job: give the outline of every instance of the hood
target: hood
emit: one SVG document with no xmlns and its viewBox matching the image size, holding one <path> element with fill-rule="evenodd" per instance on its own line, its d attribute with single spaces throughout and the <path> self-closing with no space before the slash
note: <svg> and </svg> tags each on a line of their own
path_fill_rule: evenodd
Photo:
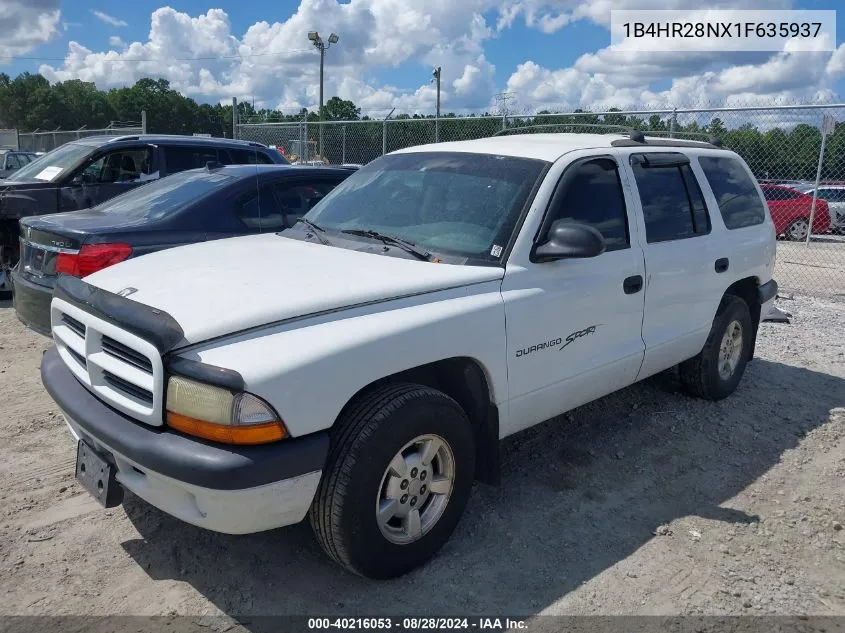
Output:
<svg viewBox="0 0 845 633">
<path fill-rule="evenodd" d="M 405 296 L 500 279 L 504 272 L 502 268 L 440 264 L 356 251 L 291 239 L 273 233 L 199 243 L 166 250 L 122 262 L 86 277 L 85 282 L 113 293 L 129 288 L 136 289 L 128 298 L 170 314 L 183 330 L 186 343 L 194 343 L 275 322 Z"/>
</svg>

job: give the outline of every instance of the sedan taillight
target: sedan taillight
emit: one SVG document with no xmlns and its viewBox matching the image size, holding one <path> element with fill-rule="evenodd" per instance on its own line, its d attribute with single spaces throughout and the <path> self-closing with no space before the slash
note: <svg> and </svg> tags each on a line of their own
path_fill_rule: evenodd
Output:
<svg viewBox="0 0 845 633">
<path fill-rule="evenodd" d="M 74 254 L 66 253 L 59 253 L 55 262 L 56 273 L 63 273 L 77 277 L 83 277 L 125 260 L 131 256 L 132 250 L 130 245 L 123 243 L 114 243 L 112 244 L 101 244 L 83 245 L 78 253 Z"/>
</svg>

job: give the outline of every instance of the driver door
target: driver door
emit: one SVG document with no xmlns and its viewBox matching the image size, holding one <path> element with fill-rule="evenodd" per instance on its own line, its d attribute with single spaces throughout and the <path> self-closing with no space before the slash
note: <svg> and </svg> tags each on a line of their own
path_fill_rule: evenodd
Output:
<svg viewBox="0 0 845 633">
<path fill-rule="evenodd" d="M 572 220 L 592 226 L 604 236 L 606 251 L 595 257 L 541 262 L 509 260 L 502 287 L 506 316 L 510 428 L 501 430 L 507 434 L 546 420 L 634 382 L 644 356 L 642 329 L 645 267 L 642 249 L 637 240 L 636 204 L 625 181 L 624 172 L 612 156 L 588 156 L 576 160 L 563 171 L 541 225 L 540 236 L 556 220 Z"/>
<path fill-rule="evenodd" d="M 141 185 L 158 178 L 158 149 L 152 145 L 125 147 L 95 154 L 72 174 L 67 182 L 61 187 L 59 207 L 60 211 L 90 208 Z"/>
</svg>

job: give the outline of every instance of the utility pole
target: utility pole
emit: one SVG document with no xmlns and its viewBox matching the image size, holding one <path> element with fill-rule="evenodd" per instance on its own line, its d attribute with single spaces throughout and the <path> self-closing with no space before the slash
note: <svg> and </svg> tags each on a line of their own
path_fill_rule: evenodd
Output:
<svg viewBox="0 0 845 633">
<path fill-rule="evenodd" d="M 335 33 L 331 33 L 326 44 L 322 39 L 317 31 L 312 31 L 308 33 L 308 38 L 320 52 L 320 74 L 319 97 L 319 120 L 320 124 L 319 135 L 319 154 L 322 160 L 324 156 L 323 151 L 324 105 L 324 67 L 325 53 L 332 44 L 336 44 L 340 39 Z"/>
<path fill-rule="evenodd" d="M 441 90 L 441 67 L 439 66 L 434 69 L 433 74 L 434 79 L 432 81 L 436 82 L 436 106 L 435 129 L 435 142 L 439 142 L 439 126 L 440 112 Z"/>
<path fill-rule="evenodd" d="M 496 100 L 502 117 L 502 129 L 505 130 L 507 126 L 508 106 L 508 101 L 516 97 L 515 93 L 511 92 L 503 92 L 495 95 Z"/>
</svg>

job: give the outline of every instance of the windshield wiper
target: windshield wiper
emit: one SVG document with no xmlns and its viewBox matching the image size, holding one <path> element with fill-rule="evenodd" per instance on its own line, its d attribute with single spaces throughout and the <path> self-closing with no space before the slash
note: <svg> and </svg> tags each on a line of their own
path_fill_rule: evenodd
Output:
<svg viewBox="0 0 845 633">
<path fill-rule="evenodd" d="M 422 260 L 426 261 L 430 261 L 431 253 L 425 250 L 418 248 L 414 243 L 392 236 L 381 233 L 373 230 L 350 229 L 340 231 L 342 233 L 366 237 L 378 240 L 384 243 L 396 246 Z"/>
<path fill-rule="evenodd" d="M 298 217 L 295 223 L 302 222 L 307 226 L 315 231 L 314 236 L 318 238 L 319 241 L 325 245 L 331 245 L 328 239 L 320 235 L 316 232 L 326 233 L 326 230 L 313 222 L 303 217 Z"/>
</svg>

